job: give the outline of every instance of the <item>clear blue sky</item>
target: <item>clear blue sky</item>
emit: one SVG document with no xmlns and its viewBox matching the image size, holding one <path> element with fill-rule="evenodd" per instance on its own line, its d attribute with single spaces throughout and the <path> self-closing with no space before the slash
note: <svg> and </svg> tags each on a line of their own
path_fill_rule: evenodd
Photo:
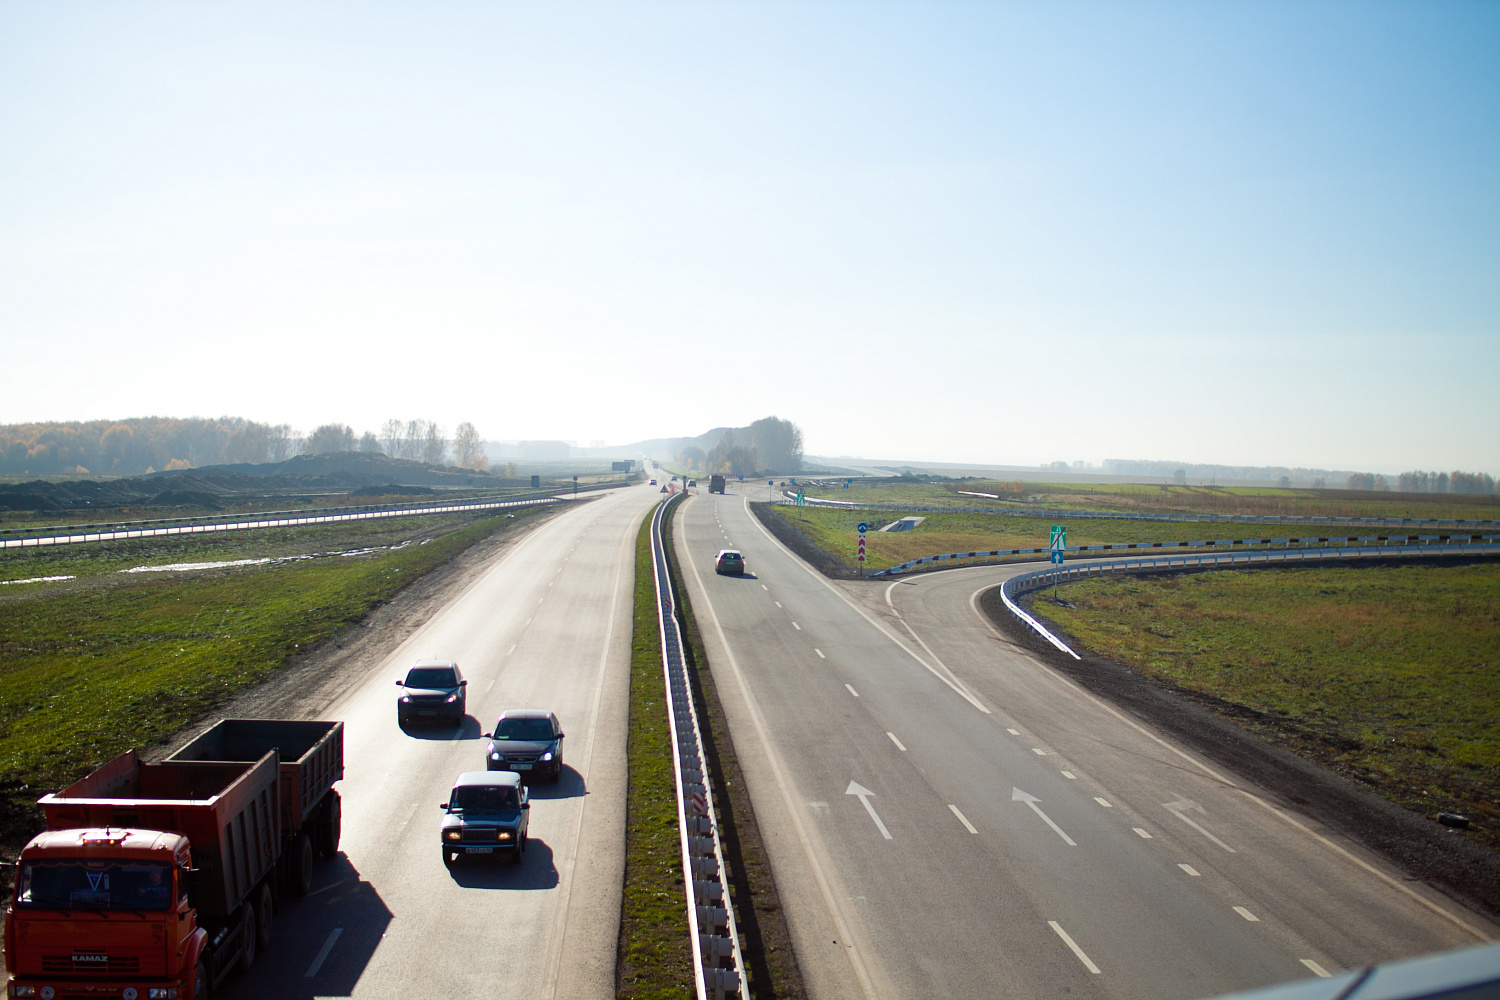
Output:
<svg viewBox="0 0 1500 1000">
<path fill-rule="evenodd" d="M 1125 457 L 1371 469 L 1500 467 L 1500 3 L 731 3 L 75 4 L 9 1 L 0 6 L 0 421 L 234 413 L 303 428 L 338 419 L 363 431 L 393 416 L 474 422 L 486 437 L 622 442 L 781 415 L 799 422 L 812 453 L 1004 463 Z"/>
</svg>

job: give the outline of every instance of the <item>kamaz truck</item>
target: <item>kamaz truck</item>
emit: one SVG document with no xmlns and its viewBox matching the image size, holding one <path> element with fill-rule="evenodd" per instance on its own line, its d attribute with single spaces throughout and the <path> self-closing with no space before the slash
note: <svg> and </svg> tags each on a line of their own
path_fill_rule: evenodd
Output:
<svg viewBox="0 0 1500 1000">
<path fill-rule="evenodd" d="M 717 493 L 720 494 L 725 494 L 726 490 L 725 485 L 725 476 L 713 473 L 710 477 L 709 494 Z"/>
<path fill-rule="evenodd" d="M 335 854 L 340 830 L 339 794 L 332 787 L 343 774 L 343 723 L 223 720 L 159 764 L 146 763 L 129 750 L 63 790 L 39 799 L 48 829 L 28 842 L 17 863 L 16 884 L 3 929 L 9 996 L 57 1000 L 116 997 L 125 1000 L 202 1000 L 235 969 L 247 969 L 271 940 L 273 898 L 278 892 L 298 897 L 310 891 L 314 853 Z"/>
</svg>

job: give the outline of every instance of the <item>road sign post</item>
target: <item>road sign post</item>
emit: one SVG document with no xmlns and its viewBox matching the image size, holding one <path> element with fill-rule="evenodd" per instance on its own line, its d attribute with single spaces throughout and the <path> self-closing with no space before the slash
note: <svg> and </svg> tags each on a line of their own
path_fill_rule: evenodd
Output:
<svg viewBox="0 0 1500 1000">
<path fill-rule="evenodd" d="M 1050 560 L 1053 565 L 1059 567 L 1063 565 L 1067 539 L 1066 525 L 1050 525 Z M 1054 600 L 1057 601 L 1057 592 L 1059 571 L 1054 571 Z"/>
<path fill-rule="evenodd" d="M 858 540 L 857 557 L 859 564 L 859 569 L 861 577 L 863 576 L 863 566 L 866 560 L 866 533 L 869 526 L 865 523 L 861 522 L 857 527 L 858 533 Z"/>
</svg>

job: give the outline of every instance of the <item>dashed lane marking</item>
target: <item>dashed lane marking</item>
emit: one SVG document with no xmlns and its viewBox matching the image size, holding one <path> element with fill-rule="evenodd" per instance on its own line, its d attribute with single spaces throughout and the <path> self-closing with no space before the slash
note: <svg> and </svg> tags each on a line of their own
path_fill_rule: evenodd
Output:
<svg viewBox="0 0 1500 1000">
<path fill-rule="evenodd" d="M 334 928 L 306 972 L 303 978 L 314 978 L 325 962 L 336 942 L 343 932 L 343 928 Z"/>
<path fill-rule="evenodd" d="M 1065 770 L 1060 772 L 1066 779 L 1071 780 L 1077 780 L 1076 775 L 1075 775 L 1069 771 Z"/>
<path fill-rule="evenodd" d="M 1021 735 L 1019 731 L 1013 728 L 1007 728 L 1007 732 L 1012 735 L 1017 736 Z"/>
<path fill-rule="evenodd" d="M 801 626 L 797 622 L 793 621 L 792 623 L 795 629 L 801 631 Z"/>
<path fill-rule="evenodd" d="M 1100 974 L 1100 970 L 1095 964 L 1066 932 L 1056 920 L 1048 920 L 1049 925 L 1072 951 L 1092 974 Z"/>
<path fill-rule="evenodd" d="M 1330 978 L 1332 974 L 1327 971 L 1318 963 L 1310 959 L 1300 959 L 1301 963 L 1316 975 L 1321 978 Z"/>
<path fill-rule="evenodd" d="M 849 684 L 847 683 L 843 686 L 856 698 L 860 697 L 859 693 Z"/>
<path fill-rule="evenodd" d="M 977 835 L 978 831 L 973 825 L 955 805 L 949 804 L 949 808 L 969 832 Z"/>
<path fill-rule="evenodd" d="M 1038 748 L 1032 748 L 1033 753 L 1042 756 L 1048 755 L 1045 750 Z"/>
<path fill-rule="evenodd" d="M 1233 910 L 1249 922 L 1260 922 L 1258 917 L 1246 908 L 1242 906 L 1234 906 Z"/>
<path fill-rule="evenodd" d="M 1135 833 L 1143 839 L 1153 839 L 1150 833 L 1142 828 L 1132 828 Z"/>
<path fill-rule="evenodd" d="M 901 751 L 906 752 L 907 749 L 904 745 L 893 733 L 888 731 L 886 734 Z"/>
<path fill-rule="evenodd" d="M 1200 873 L 1190 865 L 1183 863 L 1179 863 L 1178 867 L 1189 875 L 1195 877 L 1199 877 Z"/>
<path fill-rule="evenodd" d="M 1102 806 L 1106 808 L 1112 808 L 1112 804 L 1102 797 L 1095 796 L 1094 800 Z"/>
<path fill-rule="evenodd" d="M 819 649 L 815 648 L 815 652 L 819 657 L 821 659 L 826 659 L 825 654 Z"/>
</svg>

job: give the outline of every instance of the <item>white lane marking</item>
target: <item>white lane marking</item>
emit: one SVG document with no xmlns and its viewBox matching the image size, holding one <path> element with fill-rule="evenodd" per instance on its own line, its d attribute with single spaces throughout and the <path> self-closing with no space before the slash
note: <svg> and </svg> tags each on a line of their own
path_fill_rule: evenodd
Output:
<svg viewBox="0 0 1500 1000">
<path fill-rule="evenodd" d="M 888 731 L 886 734 L 901 751 L 905 752 L 907 749 L 904 745 L 893 733 Z"/>
<path fill-rule="evenodd" d="M 526 625 L 530 625 L 534 619 L 534 615 L 533 617 L 529 617 L 527 620 Z"/>
<path fill-rule="evenodd" d="M 1049 920 L 1048 924 L 1052 928 L 1092 974 L 1100 974 L 1100 970 L 1067 933 L 1056 920 Z"/>
<path fill-rule="evenodd" d="M 969 832 L 977 835 L 978 831 L 959 809 L 956 805 L 949 804 L 949 808 Z"/>
<path fill-rule="evenodd" d="M 1190 865 L 1183 863 L 1179 863 L 1178 867 L 1191 876 L 1196 877 L 1200 877 L 1200 873 Z"/>
<path fill-rule="evenodd" d="M 859 693 L 849 684 L 847 683 L 843 686 L 856 698 L 860 697 Z"/>
<path fill-rule="evenodd" d="M 1060 772 L 1066 779 L 1071 780 L 1077 780 L 1076 775 L 1070 772 L 1065 770 Z"/>
<path fill-rule="evenodd" d="M 772 603 L 775 603 L 776 607 L 781 608 L 783 607 L 779 601 L 775 602 Z"/>
<path fill-rule="evenodd" d="M 815 653 L 822 659 L 826 659 L 825 654 L 819 649 L 815 647 Z"/>
<path fill-rule="evenodd" d="M 788 558 L 836 596 L 850 608 L 941 681 L 983 713 L 991 715 L 991 710 L 978 700 L 934 654 L 935 667 L 907 645 L 892 631 L 858 605 L 855 601 L 795 554 L 755 518 L 750 517 L 754 524 L 773 546 L 781 550 Z"/>
<path fill-rule="evenodd" d="M 846 790 L 846 795 L 854 795 L 858 797 L 869 815 L 877 826 L 884 839 L 893 840 L 892 836 L 869 800 L 875 793 L 852 780 Z"/>
<path fill-rule="evenodd" d="M 1033 752 L 1038 755 L 1043 756 L 1047 755 L 1047 752 L 1045 750 L 1038 748 L 1032 748 Z"/>
<path fill-rule="evenodd" d="M 507 652 L 507 656 L 513 654 L 517 647 L 518 643 L 513 643 Z"/>
<path fill-rule="evenodd" d="M 1007 732 L 1012 735 L 1017 736 L 1022 735 L 1019 731 L 1013 728 L 1007 728 Z"/>
<path fill-rule="evenodd" d="M 1142 828 L 1131 828 L 1135 833 L 1143 839 L 1153 839 L 1150 833 Z"/>
<path fill-rule="evenodd" d="M 1234 849 L 1184 814 L 1189 810 L 1195 810 L 1201 813 L 1205 813 L 1204 809 L 1194 801 L 1185 798 L 1163 805 L 1175 816 L 1196 830 L 1229 853 L 1236 853 Z"/>
<path fill-rule="evenodd" d="M 1106 808 L 1112 808 L 1112 804 L 1102 797 L 1095 796 L 1094 800 L 1102 806 Z"/>
<path fill-rule="evenodd" d="M 487 686 L 485 690 L 485 695 L 488 696 L 495 686 L 498 681 L 498 678 L 494 678 Z"/>
<path fill-rule="evenodd" d="M 1321 978 L 1330 978 L 1332 974 L 1327 971 L 1318 963 L 1310 959 L 1300 959 L 1301 963 L 1316 975 Z"/>
<path fill-rule="evenodd" d="M 826 868 L 821 839 L 815 844 L 794 798 L 784 762 L 769 736 L 764 715 L 750 688 L 733 650 L 730 646 L 712 600 L 709 596 L 696 562 L 689 560 L 689 565 L 720 644 L 745 704 L 788 816 L 831 920 L 841 939 L 849 944 L 846 954 L 865 998 L 872 1000 L 889 991 L 886 977 L 857 912 L 851 910 L 836 871 L 830 873 L 831 861 Z M 747 497 L 744 502 L 746 517 L 750 516 Z M 860 943 L 855 944 L 857 930 Z"/>
<path fill-rule="evenodd" d="M 329 955 L 335 943 L 342 933 L 342 928 L 334 928 L 306 972 L 304 978 L 314 978 Z"/>
<path fill-rule="evenodd" d="M 1233 906 L 1234 911 L 1240 915 L 1246 920 L 1250 922 L 1259 922 L 1259 918 L 1246 908 L 1242 906 Z"/>
<path fill-rule="evenodd" d="M 792 623 L 795 629 L 801 631 L 801 626 L 797 622 L 793 621 Z"/>
<path fill-rule="evenodd" d="M 762 584 L 762 589 L 768 591 L 768 587 L 766 585 Z"/>
<path fill-rule="evenodd" d="M 395 834 L 392 840 L 397 840 L 414 815 L 418 806 L 418 802 L 412 802 L 404 817 L 396 829 Z"/>
<path fill-rule="evenodd" d="M 1027 805 L 1070 846 L 1077 846 L 1076 842 L 1039 808 L 1038 803 L 1040 799 L 1013 786 L 1012 801 L 1021 801 Z"/>
</svg>

